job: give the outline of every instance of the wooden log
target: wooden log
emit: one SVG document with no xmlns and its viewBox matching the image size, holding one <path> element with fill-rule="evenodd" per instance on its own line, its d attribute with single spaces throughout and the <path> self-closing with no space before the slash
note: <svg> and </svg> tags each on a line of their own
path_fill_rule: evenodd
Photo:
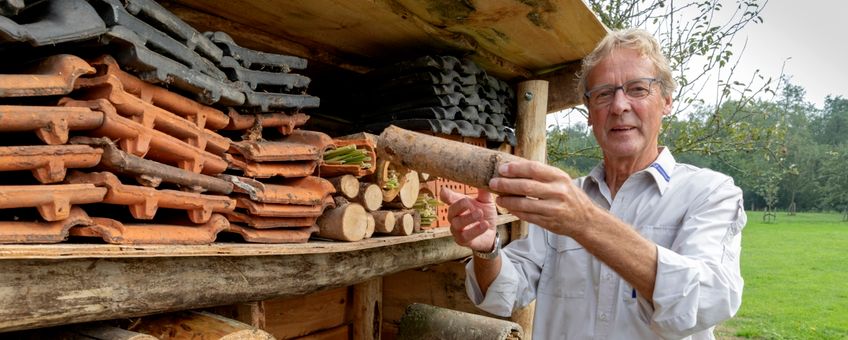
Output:
<svg viewBox="0 0 848 340">
<path fill-rule="evenodd" d="M 440 177 L 480 188 L 489 189 L 488 184 L 490 179 L 497 176 L 497 170 L 500 165 L 513 161 L 522 160 L 520 157 L 472 145 L 414 132 L 393 126 L 388 126 L 380 136 L 377 151 L 379 156 L 420 172 L 426 172 L 433 176 Z"/>
<path fill-rule="evenodd" d="M 361 204 L 367 211 L 374 211 L 379 210 L 383 203 L 383 192 L 377 184 L 361 182 L 359 189 L 359 195 L 358 195 L 350 201 Z"/>
<path fill-rule="evenodd" d="M 406 310 L 400 324 L 398 338 L 399 340 L 422 339 L 441 339 L 448 333 L 451 338 L 475 340 L 516 340 L 524 338 L 523 331 L 520 325 L 509 321 L 423 304 L 416 303 L 409 306 Z"/>
<path fill-rule="evenodd" d="M 399 193 L 395 199 L 395 201 L 400 202 L 404 208 L 412 208 L 416 201 L 420 190 L 420 184 L 418 174 L 415 170 L 410 170 L 403 175 L 400 182 L 400 188 Z"/>
<path fill-rule="evenodd" d="M 86 324 L 72 327 L 70 332 L 81 336 L 86 339 L 99 340 L 154 340 L 158 338 L 147 334 L 135 332 L 112 326 L 104 324 Z"/>
<path fill-rule="evenodd" d="M 332 184 L 336 190 L 336 192 L 349 199 L 355 198 L 359 194 L 360 186 L 359 180 L 355 176 L 351 175 L 343 175 L 341 176 L 333 177 L 328 179 Z"/>
<path fill-rule="evenodd" d="M 382 320 L 382 277 L 377 277 L 353 286 L 353 294 L 351 310 L 352 314 L 353 339 L 373 340 L 380 339 Z"/>
<path fill-rule="evenodd" d="M 395 225 L 393 229 L 390 233 L 391 235 L 400 236 L 407 236 L 413 234 L 414 230 L 414 222 L 413 211 L 409 210 L 402 210 L 398 211 L 393 211 L 396 221 Z"/>
<path fill-rule="evenodd" d="M 382 233 L 391 233 L 394 228 L 396 221 L 395 215 L 392 211 L 380 210 L 369 213 L 374 217 L 375 221 L 375 232 Z"/>
<path fill-rule="evenodd" d="M 518 111 L 516 125 L 516 135 L 517 141 L 515 151 L 517 156 L 536 161 L 545 162 L 546 158 L 546 112 L 549 107 L 548 100 L 548 82 L 543 80 L 532 80 L 519 83 L 518 90 Z M 529 305 L 522 308 L 516 308 L 513 312 L 511 319 L 521 325 L 528 334 L 532 334 L 533 321 L 536 301 L 532 301 Z M 517 221 L 512 223 L 510 230 L 510 242 L 528 236 L 528 224 L 524 221 Z"/>
<path fill-rule="evenodd" d="M 366 227 L 365 234 L 364 238 L 368 238 L 372 237 L 373 233 L 375 232 L 376 222 L 374 216 L 371 214 L 366 214 Z"/>
<path fill-rule="evenodd" d="M 275 338 L 269 333 L 241 322 L 206 312 L 189 311 L 167 314 L 160 314 L 142 318 L 129 329 L 131 330 L 151 335 L 161 339 L 230 339 L 242 339 L 271 340 Z"/>
<path fill-rule="evenodd" d="M 365 209 L 360 205 L 355 203 L 351 203 L 325 211 L 321 217 L 316 222 L 319 227 L 319 236 L 336 240 L 347 241 L 358 241 L 363 239 L 366 232 L 367 222 Z"/>
</svg>

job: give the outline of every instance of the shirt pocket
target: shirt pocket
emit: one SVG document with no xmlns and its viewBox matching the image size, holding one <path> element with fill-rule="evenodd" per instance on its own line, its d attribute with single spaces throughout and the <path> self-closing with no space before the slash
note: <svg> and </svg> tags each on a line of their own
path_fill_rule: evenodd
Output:
<svg viewBox="0 0 848 340">
<path fill-rule="evenodd" d="M 588 270 L 590 257 L 584 247 L 570 237 L 548 234 L 546 240 L 548 247 L 546 254 L 545 264 L 542 271 L 539 287 L 539 292 L 546 295 L 565 298 L 584 298 L 586 291 Z"/>
<path fill-rule="evenodd" d="M 641 235 L 662 247 L 669 249 L 671 249 L 673 243 L 677 236 L 680 227 L 673 225 L 651 225 L 649 226 L 643 226 L 637 230 Z"/>
</svg>

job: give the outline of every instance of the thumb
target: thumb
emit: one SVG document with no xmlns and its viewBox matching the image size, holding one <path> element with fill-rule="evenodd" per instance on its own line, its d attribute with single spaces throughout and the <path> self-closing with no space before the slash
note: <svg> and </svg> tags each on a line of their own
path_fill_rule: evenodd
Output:
<svg viewBox="0 0 848 340">
<path fill-rule="evenodd" d="M 466 197 L 465 195 L 457 193 L 445 187 L 442 187 L 439 194 L 439 199 L 443 202 L 450 205 L 459 200 Z"/>
</svg>

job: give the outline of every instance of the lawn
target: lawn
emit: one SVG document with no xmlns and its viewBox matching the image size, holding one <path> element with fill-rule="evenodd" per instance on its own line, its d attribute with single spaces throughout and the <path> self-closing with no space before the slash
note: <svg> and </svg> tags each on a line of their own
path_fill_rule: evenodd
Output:
<svg viewBox="0 0 848 340">
<path fill-rule="evenodd" d="M 764 224 L 761 212 L 748 212 L 748 223 L 743 232 L 742 269 L 745 284 L 742 307 L 735 318 L 725 323 L 721 328 L 723 335 L 760 339 L 848 339 L 848 257 L 848 222 L 841 222 L 840 214 L 800 213 L 793 217 L 785 213 L 778 213 L 776 221 Z"/>
</svg>

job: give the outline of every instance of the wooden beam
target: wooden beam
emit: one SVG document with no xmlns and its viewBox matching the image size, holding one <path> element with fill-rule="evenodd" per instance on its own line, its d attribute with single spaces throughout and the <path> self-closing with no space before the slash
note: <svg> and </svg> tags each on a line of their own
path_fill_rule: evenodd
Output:
<svg viewBox="0 0 848 340">
<path fill-rule="evenodd" d="M 548 106 L 549 82 L 544 80 L 533 80 L 519 83 L 517 92 L 518 110 L 516 125 L 516 134 L 517 140 L 515 154 L 528 159 L 542 162 L 546 161 L 546 110 Z M 530 305 L 514 310 L 511 320 L 521 325 L 528 337 L 532 336 L 533 319 L 535 308 L 535 300 Z M 527 236 L 528 230 L 528 222 L 518 221 L 512 223 L 510 242 Z"/>
<path fill-rule="evenodd" d="M 352 311 L 352 317 L 353 339 L 370 340 L 380 339 L 382 320 L 383 300 L 382 296 L 383 284 L 383 277 L 377 277 L 355 285 L 353 286 Z"/>
<path fill-rule="evenodd" d="M 518 102 L 518 112 L 516 116 L 516 141 L 515 155 L 536 161 L 545 162 L 546 158 L 546 111 L 548 95 L 548 82 L 543 80 L 532 80 L 519 83 L 515 98 Z M 510 240 L 514 240 L 526 237 L 527 233 L 527 222 L 519 221 L 513 223 Z"/>
<path fill-rule="evenodd" d="M 457 259 L 470 255 L 470 250 L 455 244 L 452 238 L 445 237 L 417 242 L 347 252 L 280 256 L 206 257 L 97 258 L 54 260 L 25 259 L 0 261 L 0 304 L 6 307 L 0 309 L 0 332 L 100 320 L 134 317 L 164 312 L 218 306 L 278 297 L 302 295 L 322 289 L 349 285 L 404 270 Z"/>
<path fill-rule="evenodd" d="M 572 107 L 582 104 L 581 92 L 576 89 L 578 80 L 577 75 L 581 67 L 581 62 L 577 61 L 562 65 L 561 67 L 553 71 L 535 76 L 535 79 L 549 81 L 548 92 L 547 113 L 557 112 Z"/>
</svg>

